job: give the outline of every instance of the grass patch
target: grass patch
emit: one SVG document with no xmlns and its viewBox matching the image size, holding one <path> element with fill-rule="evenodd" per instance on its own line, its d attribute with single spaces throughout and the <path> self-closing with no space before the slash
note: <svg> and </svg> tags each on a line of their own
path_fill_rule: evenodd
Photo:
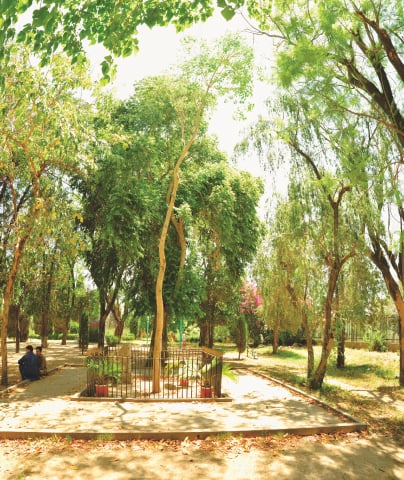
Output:
<svg viewBox="0 0 404 480">
<path fill-rule="evenodd" d="M 303 347 L 281 347 L 276 355 L 273 356 L 271 347 L 264 347 L 259 349 L 259 356 L 257 364 L 252 367 L 256 370 L 284 381 L 299 388 L 344 411 L 356 418 L 367 423 L 372 431 L 376 431 L 395 438 L 400 443 L 404 443 L 404 388 L 400 388 L 398 380 L 399 368 L 399 352 L 370 352 L 365 350 L 345 349 L 345 368 L 336 368 L 336 353 L 332 354 L 328 362 L 326 374 L 322 389 L 317 392 L 310 391 L 307 387 L 307 350 Z M 321 346 L 314 346 L 315 366 L 317 366 L 321 352 Z"/>
<path fill-rule="evenodd" d="M 281 348 L 276 355 L 278 357 L 283 359 L 298 360 L 304 360 L 306 364 L 307 362 L 307 355 L 306 355 L 300 351 L 298 351 L 288 348 Z"/>
</svg>

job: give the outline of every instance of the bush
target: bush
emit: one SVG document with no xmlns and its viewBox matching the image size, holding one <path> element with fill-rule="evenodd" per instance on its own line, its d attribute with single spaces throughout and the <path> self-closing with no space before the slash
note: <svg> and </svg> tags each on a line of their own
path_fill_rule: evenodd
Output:
<svg viewBox="0 0 404 480">
<path fill-rule="evenodd" d="M 128 332 L 128 333 L 123 334 L 121 338 L 123 340 L 121 341 L 126 341 L 130 342 L 135 340 L 135 334 L 133 333 Z"/>
<path fill-rule="evenodd" d="M 230 332 L 228 327 L 223 325 L 219 325 L 214 328 L 214 336 L 215 342 L 217 342 L 221 343 L 229 341 L 230 336 Z"/>
<path fill-rule="evenodd" d="M 200 336 L 200 330 L 198 326 L 196 325 L 192 325 L 188 327 L 187 327 L 185 331 L 186 337 L 186 341 L 189 342 L 199 342 Z"/>
<path fill-rule="evenodd" d="M 306 341 L 303 330 L 299 328 L 296 332 L 282 331 L 279 332 L 279 345 L 286 346 L 291 346 L 296 344 L 299 345 L 306 345 Z"/>
<path fill-rule="evenodd" d="M 32 330 L 29 333 L 29 338 L 32 339 L 40 339 L 41 337 L 41 336 Z"/>
<path fill-rule="evenodd" d="M 105 338 L 107 345 L 111 347 L 115 346 L 119 343 L 119 339 L 117 336 L 110 334 L 109 334 L 105 336 Z"/>
<path fill-rule="evenodd" d="M 385 339 L 383 333 L 379 330 L 369 327 L 366 331 L 364 337 L 365 340 L 368 344 L 369 351 L 385 352 L 387 351 L 387 347 Z"/>
<path fill-rule="evenodd" d="M 74 334 L 78 334 L 79 332 L 79 322 L 73 321 L 71 321 L 69 327 L 69 333 Z"/>
</svg>

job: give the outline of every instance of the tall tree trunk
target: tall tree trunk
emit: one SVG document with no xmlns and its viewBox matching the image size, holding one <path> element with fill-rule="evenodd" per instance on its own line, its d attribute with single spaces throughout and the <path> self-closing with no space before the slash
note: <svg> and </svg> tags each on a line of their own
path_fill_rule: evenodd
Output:
<svg viewBox="0 0 404 480">
<path fill-rule="evenodd" d="M 69 309 L 66 313 L 64 322 L 63 323 L 63 329 L 62 334 L 61 345 L 66 345 L 67 343 L 67 337 L 69 329 L 71 314 L 71 310 Z"/>
<path fill-rule="evenodd" d="M 124 313 L 122 316 L 121 314 L 119 306 L 115 305 L 114 305 L 112 309 L 112 313 L 114 317 L 116 323 L 115 325 L 114 334 L 117 338 L 118 337 L 120 343 L 124 329 L 125 325 L 125 307 L 124 309 Z"/>
<path fill-rule="evenodd" d="M 122 276 L 122 272 L 117 276 L 113 293 L 110 297 L 105 291 L 100 291 L 100 317 L 98 337 L 98 348 L 104 348 L 105 338 L 106 321 L 114 306 L 120 287 L 121 280 Z"/>
<path fill-rule="evenodd" d="M 48 346 L 48 336 L 49 316 L 49 312 L 47 311 L 43 311 L 41 317 L 41 344 L 43 348 L 47 348 Z"/>
<path fill-rule="evenodd" d="M 70 273 L 72 282 L 70 284 L 69 282 L 67 298 L 70 299 L 70 304 L 65 316 L 64 329 L 62 335 L 61 345 L 67 345 L 67 337 L 69 329 L 71 317 L 74 308 L 75 302 L 75 291 L 74 268 L 74 261 L 70 265 Z"/>
<path fill-rule="evenodd" d="M 336 364 L 337 368 L 345 368 L 345 321 L 341 319 L 340 312 L 339 293 L 338 284 L 337 286 L 335 301 L 335 306 L 337 322 L 337 338 L 338 342 L 337 347 L 337 359 Z"/>
<path fill-rule="evenodd" d="M 161 355 L 162 363 L 164 363 L 164 359 L 167 353 L 168 345 L 168 321 L 169 313 L 167 307 L 164 307 L 164 318 L 162 334 L 162 353 Z M 154 345 L 156 332 L 156 316 L 154 320 L 153 328 L 150 341 L 150 358 L 153 358 Z"/>
<path fill-rule="evenodd" d="M 338 338 L 337 355 L 337 362 L 336 364 L 337 368 L 344 368 L 345 366 L 345 325 L 342 325 L 339 334 Z"/>
<path fill-rule="evenodd" d="M 273 327 L 273 333 L 272 348 L 272 352 L 273 354 L 277 354 L 279 345 L 279 317 L 277 314 Z"/>
<path fill-rule="evenodd" d="M 387 288 L 396 308 L 398 315 L 399 350 L 400 354 L 399 367 L 399 382 L 400 386 L 404 386 L 404 299 L 401 293 L 399 285 L 393 276 L 388 262 L 379 243 L 376 238 L 372 237 L 373 250 L 370 254 L 370 258 L 376 266 L 381 272 Z M 399 277 L 402 285 L 403 283 L 403 272 L 398 272 L 398 279 Z M 404 262 L 400 261 L 401 268 L 404 268 Z M 401 252 L 399 256 L 403 257 L 403 252 Z"/>
<path fill-rule="evenodd" d="M 210 317 L 209 316 L 205 316 L 205 317 L 200 323 L 200 342 L 199 342 L 201 347 L 205 346 L 211 348 L 213 347 L 213 332 L 214 328 L 212 324 L 213 323 Z"/>
<path fill-rule="evenodd" d="M 323 332 L 322 348 L 320 361 L 312 377 L 310 378 L 309 385 L 311 389 L 316 390 L 321 389 L 326 371 L 327 362 L 332 349 L 334 338 L 334 333 L 332 330 L 332 310 L 333 298 L 335 291 L 341 266 L 340 264 L 332 264 L 329 278 L 327 294 L 325 305 Z"/>
<path fill-rule="evenodd" d="M 308 316 L 307 312 L 303 309 L 302 316 L 302 323 L 304 327 L 305 331 L 306 342 L 307 356 L 307 379 L 310 379 L 312 376 L 314 368 L 314 356 L 313 341 L 311 328 L 308 320 Z"/>
<path fill-rule="evenodd" d="M 166 266 L 165 248 L 168 232 L 169 225 L 173 214 L 177 192 L 179 185 L 179 173 L 181 166 L 185 159 L 191 147 L 195 141 L 197 133 L 199 129 L 200 119 L 204 104 L 201 104 L 197 110 L 194 129 L 190 138 L 184 147 L 174 167 L 172 179 L 168 192 L 168 204 L 160 238 L 158 250 L 159 254 L 159 268 L 156 283 L 155 295 L 156 301 L 156 324 L 155 341 L 153 351 L 153 358 L 160 358 L 162 349 L 162 341 L 164 317 L 164 309 L 163 288 Z M 152 389 L 154 393 L 160 393 L 160 362 L 154 362 L 153 373 L 153 385 Z"/>
<path fill-rule="evenodd" d="M 18 353 L 20 352 L 20 339 L 21 335 L 20 322 L 20 306 L 18 305 L 16 320 L 16 345 L 15 352 Z"/>
<path fill-rule="evenodd" d="M 47 281 L 45 287 L 44 296 L 42 304 L 42 310 L 41 333 L 41 343 L 44 348 L 48 347 L 49 322 L 50 314 L 51 300 L 51 296 L 53 280 L 53 276 L 55 264 L 55 260 L 52 255 L 51 262 L 49 268 L 49 273 Z M 43 264 L 44 271 L 46 271 L 46 264 L 45 258 Z"/>
<path fill-rule="evenodd" d="M 186 260 L 186 244 L 184 228 L 184 222 L 182 217 L 178 221 L 173 212 L 171 217 L 171 221 L 175 228 L 178 236 L 178 240 L 180 247 L 180 259 L 177 279 L 175 287 L 177 291 L 181 284 L 183 278 L 183 274 Z"/>
<path fill-rule="evenodd" d="M 8 385 L 8 369 L 7 346 L 8 327 L 9 317 L 9 311 L 11 303 L 13 289 L 21 258 L 24 246 L 28 237 L 29 236 L 23 236 L 17 243 L 14 249 L 12 266 L 8 276 L 3 298 L 3 316 L 1 328 L 1 354 L 2 364 L 1 385 Z"/>
</svg>

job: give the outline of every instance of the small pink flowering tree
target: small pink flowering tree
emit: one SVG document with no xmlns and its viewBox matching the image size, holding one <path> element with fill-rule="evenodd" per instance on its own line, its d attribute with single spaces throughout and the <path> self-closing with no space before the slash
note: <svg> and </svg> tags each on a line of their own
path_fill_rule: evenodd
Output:
<svg viewBox="0 0 404 480">
<path fill-rule="evenodd" d="M 242 300 L 240 306 L 240 312 L 245 317 L 248 327 L 249 335 L 254 347 L 263 342 L 263 338 L 265 326 L 259 313 L 259 308 L 262 304 L 262 298 L 256 286 L 251 282 L 244 282 L 241 291 L 241 296 Z"/>
</svg>

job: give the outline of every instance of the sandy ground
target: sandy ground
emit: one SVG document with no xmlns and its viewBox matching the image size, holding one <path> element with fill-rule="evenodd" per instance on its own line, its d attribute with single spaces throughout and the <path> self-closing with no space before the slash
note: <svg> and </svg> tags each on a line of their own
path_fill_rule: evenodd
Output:
<svg viewBox="0 0 404 480">
<path fill-rule="evenodd" d="M 404 476 L 404 449 L 388 437 L 354 433 L 342 435 L 319 435 L 303 437 L 287 436 L 255 439 L 243 438 L 217 437 L 205 440 L 161 441 L 111 441 L 102 437 L 93 441 L 85 441 L 53 438 L 40 440 L 0 440 L 0 480 L 104 479 L 108 480 L 149 479 L 161 480 L 176 479 L 236 480 L 299 479 L 359 479 L 376 480 L 393 479 L 402 480 Z M 83 365 L 79 349 L 71 344 L 65 347 L 53 343 L 46 352 L 49 368 L 64 364 Z M 10 365 L 22 355 L 9 352 Z"/>
<path fill-rule="evenodd" d="M 391 440 L 384 438 L 367 438 L 353 433 L 333 440 L 314 437 L 282 439 L 262 439 L 260 443 L 251 445 L 248 439 L 227 440 L 188 442 L 110 442 L 102 440 L 92 442 L 47 440 L 43 441 L 16 441 L 0 442 L 1 461 L 0 474 L 3 480 L 104 479 L 108 480 L 149 479 L 159 480 L 178 479 L 235 480 L 260 480 L 275 479 L 279 480 L 324 479 L 359 479 L 376 480 L 393 479 L 402 480 L 404 476 L 404 455 Z"/>
</svg>

